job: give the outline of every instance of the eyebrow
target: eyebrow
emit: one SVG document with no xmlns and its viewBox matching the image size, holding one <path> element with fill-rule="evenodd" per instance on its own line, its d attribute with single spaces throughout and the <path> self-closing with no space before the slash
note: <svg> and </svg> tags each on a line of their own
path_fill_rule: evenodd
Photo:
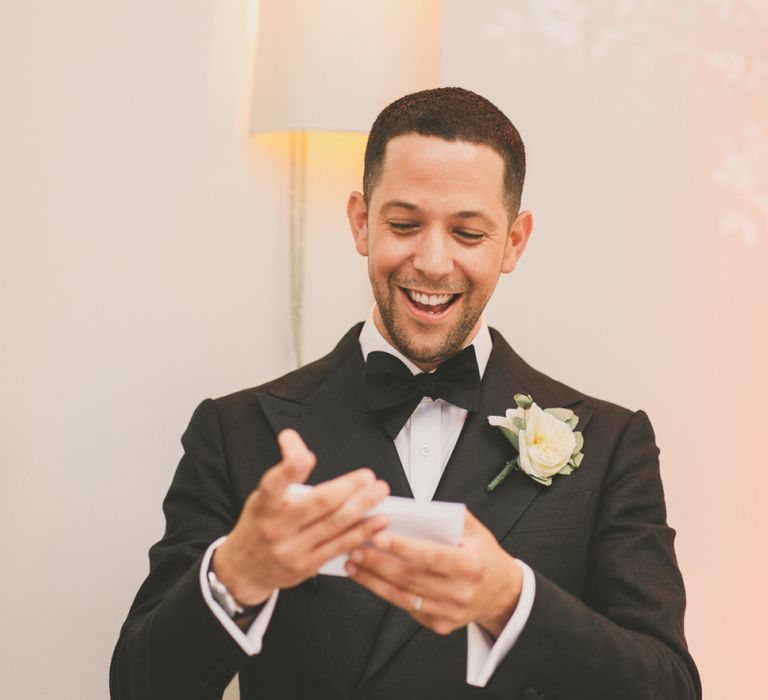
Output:
<svg viewBox="0 0 768 700">
<path fill-rule="evenodd" d="M 420 211 L 420 208 L 415 204 L 400 200 L 390 200 L 382 205 L 382 212 L 392 208 L 402 208 L 406 209 L 410 211 Z"/>
<path fill-rule="evenodd" d="M 491 217 L 481 210 L 464 210 L 454 213 L 450 216 L 464 220 L 471 219 L 480 219 L 490 226 L 495 228 L 495 224 Z M 420 207 L 412 203 L 401 200 L 389 200 L 383 204 L 381 211 L 385 212 L 390 209 L 395 208 L 400 208 L 415 212 L 421 211 Z"/>
</svg>

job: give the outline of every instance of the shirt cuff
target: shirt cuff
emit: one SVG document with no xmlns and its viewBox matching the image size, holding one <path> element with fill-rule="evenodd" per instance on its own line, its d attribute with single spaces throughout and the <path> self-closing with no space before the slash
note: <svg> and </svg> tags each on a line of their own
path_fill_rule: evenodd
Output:
<svg viewBox="0 0 768 700">
<path fill-rule="evenodd" d="M 213 542 L 206 551 L 203 557 L 199 577 L 204 600 L 215 616 L 238 644 L 249 655 L 255 655 L 261 652 L 263 638 L 275 606 L 279 589 L 275 589 L 247 631 L 243 631 L 216 602 L 212 596 L 207 576 L 210 561 L 214 551 L 226 540 L 226 535 Z"/>
<path fill-rule="evenodd" d="M 530 567 L 522 561 L 517 559 L 522 571 L 522 580 L 520 597 L 516 608 L 505 627 L 494 643 L 493 638 L 476 623 L 470 623 L 467 628 L 467 671 L 466 682 L 470 685 L 481 687 L 485 686 L 503 658 L 513 647 L 526 624 L 533 605 L 536 586 L 535 577 Z"/>
</svg>

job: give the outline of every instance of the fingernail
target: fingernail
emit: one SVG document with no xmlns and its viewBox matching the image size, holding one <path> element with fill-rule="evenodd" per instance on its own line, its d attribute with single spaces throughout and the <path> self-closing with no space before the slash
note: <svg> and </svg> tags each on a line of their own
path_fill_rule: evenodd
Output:
<svg viewBox="0 0 768 700">
<path fill-rule="evenodd" d="M 357 568 L 351 561 L 347 561 L 345 565 L 345 569 L 347 573 L 351 576 L 354 576 L 357 572 Z"/>
</svg>

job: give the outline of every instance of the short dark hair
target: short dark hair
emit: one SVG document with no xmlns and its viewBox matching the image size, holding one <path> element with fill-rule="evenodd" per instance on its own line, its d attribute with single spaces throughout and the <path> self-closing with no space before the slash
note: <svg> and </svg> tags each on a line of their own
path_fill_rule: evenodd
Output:
<svg viewBox="0 0 768 700">
<path fill-rule="evenodd" d="M 514 218 L 519 210 L 525 172 L 525 150 L 520 134 L 503 112 L 485 98 L 471 91 L 456 86 L 425 90 L 404 96 L 385 107 L 375 120 L 368 138 L 364 161 L 363 192 L 366 205 L 370 205 L 370 199 L 381 175 L 388 141 L 398 136 L 412 133 L 437 137 L 450 141 L 465 141 L 489 146 L 501 156 L 504 162 L 504 187 L 510 216 Z"/>
</svg>

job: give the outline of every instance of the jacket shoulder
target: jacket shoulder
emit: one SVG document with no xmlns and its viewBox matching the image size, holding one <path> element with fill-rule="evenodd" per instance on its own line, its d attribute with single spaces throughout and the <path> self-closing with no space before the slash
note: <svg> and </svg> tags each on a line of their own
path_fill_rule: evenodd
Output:
<svg viewBox="0 0 768 700">
<path fill-rule="evenodd" d="M 527 388 L 535 402 L 544 408 L 555 407 L 564 407 L 579 403 L 589 406 L 592 411 L 621 423 L 628 421 L 636 411 L 618 404 L 586 393 L 552 377 L 535 368 L 517 354 L 497 330 L 490 328 L 494 344 L 494 351 L 498 351 L 501 358 L 512 370 L 520 385 Z"/>
</svg>

